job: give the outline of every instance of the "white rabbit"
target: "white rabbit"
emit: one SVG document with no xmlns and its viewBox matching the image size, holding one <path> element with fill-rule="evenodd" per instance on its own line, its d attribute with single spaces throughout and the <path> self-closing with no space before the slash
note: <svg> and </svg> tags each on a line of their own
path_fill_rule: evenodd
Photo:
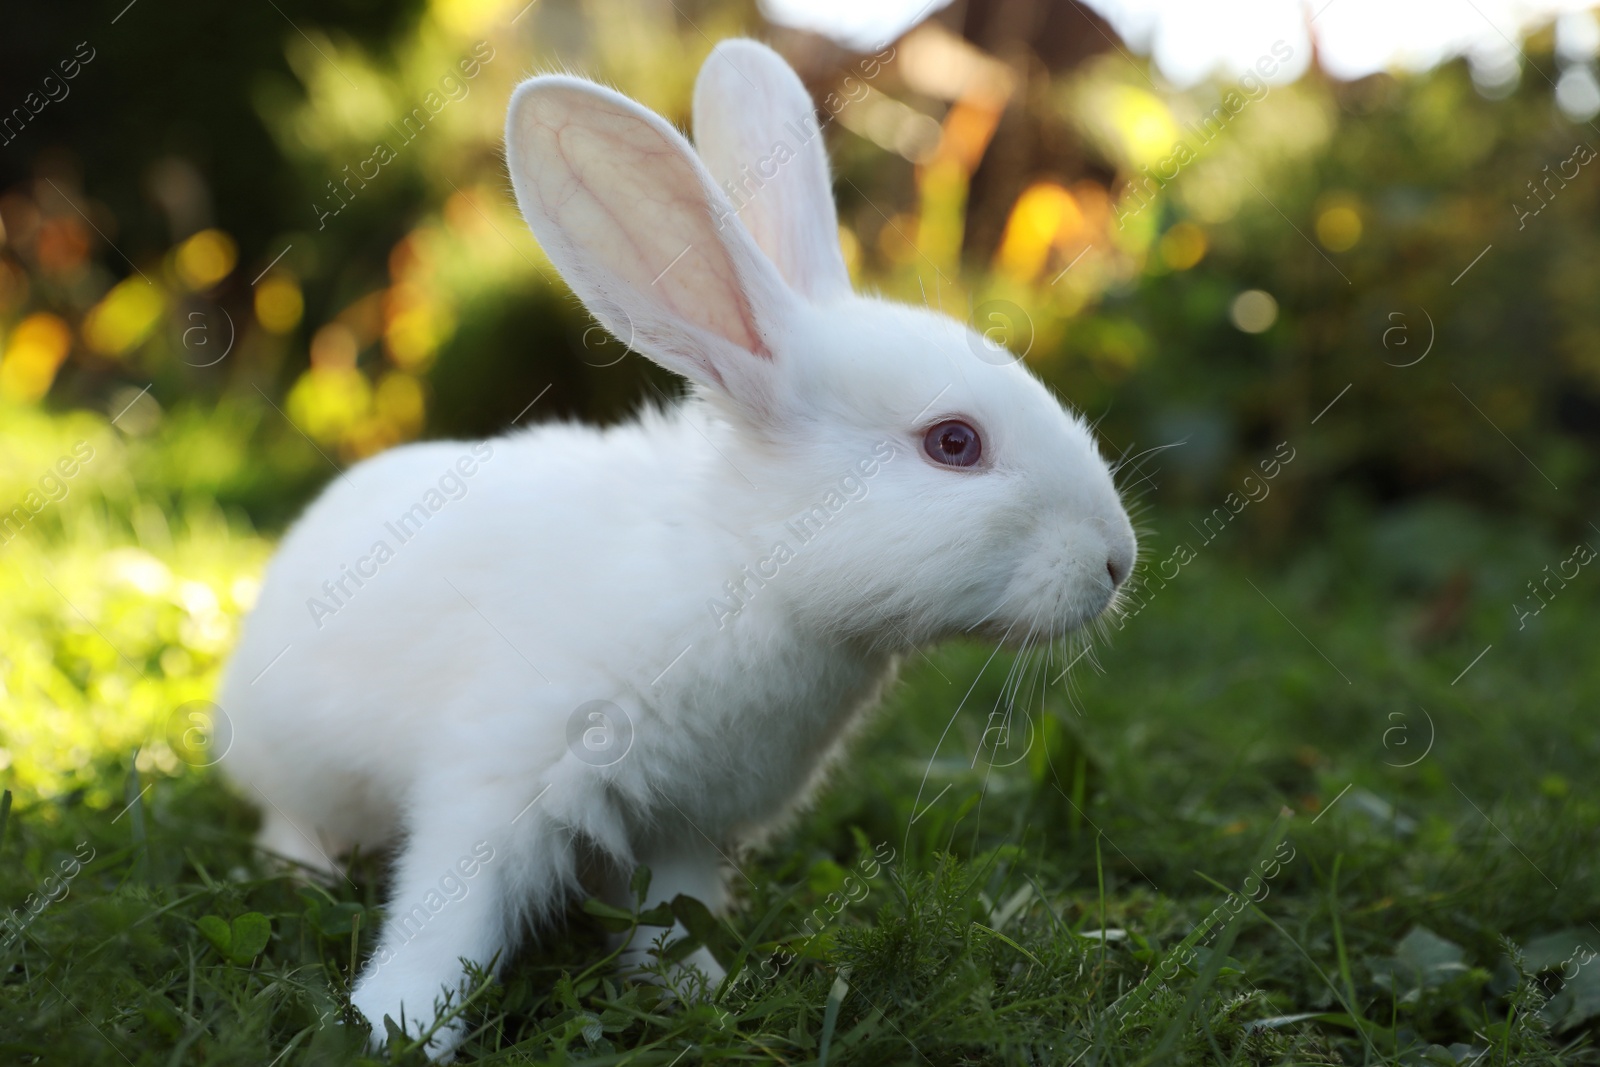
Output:
<svg viewBox="0 0 1600 1067">
<path fill-rule="evenodd" d="M 444 997 L 460 1000 L 466 960 L 505 963 L 522 931 L 557 915 L 590 868 L 620 904 L 634 864 L 651 868 L 650 903 L 685 894 L 724 908 L 728 857 L 770 830 L 808 796 L 858 717 L 892 678 L 898 654 L 952 635 L 1061 634 L 1098 616 L 1134 565 L 1131 525 L 1089 429 L 1023 368 L 958 321 L 935 312 L 854 294 L 839 248 L 825 152 L 810 99 L 792 70 L 767 47 L 738 39 L 717 46 L 697 83 L 694 119 L 704 161 L 665 120 L 613 91 L 574 76 L 535 76 L 514 92 L 505 137 L 520 211 L 570 288 L 614 335 L 694 385 L 683 405 L 610 430 L 554 424 L 483 442 L 413 444 L 360 464 L 335 481 L 283 540 L 220 691 L 224 769 L 264 810 L 263 848 L 330 871 L 342 849 L 399 843 L 386 925 L 352 997 L 381 1042 L 386 1014 L 414 1035 L 432 1028 Z M 463 1033 L 458 1019 L 436 1032 L 428 1051 L 447 1059 Z M 690 960 L 715 978 L 722 972 L 704 950 Z"/>
</svg>

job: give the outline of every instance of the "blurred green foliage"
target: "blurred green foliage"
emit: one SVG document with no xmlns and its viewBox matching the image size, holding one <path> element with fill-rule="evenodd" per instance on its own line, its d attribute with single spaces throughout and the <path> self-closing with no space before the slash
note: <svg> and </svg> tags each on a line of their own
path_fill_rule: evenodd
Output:
<svg viewBox="0 0 1600 1067">
<path fill-rule="evenodd" d="M 1226 85 L 1168 92 L 1116 55 L 1031 77 L 1012 97 L 1083 136 L 1077 172 L 1037 172 L 1014 203 L 982 204 L 989 100 L 941 100 L 891 62 L 830 129 L 844 242 L 861 285 L 982 317 L 997 299 L 1018 305 L 1000 330 L 1063 395 L 1097 418 L 1113 452 L 1186 441 L 1161 459 L 1172 498 L 1198 504 L 1224 492 L 1236 473 L 1341 396 L 1320 427 L 1337 441 L 1302 494 L 1279 496 L 1268 531 L 1313 527 L 1334 493 L 1385 501 L 1432 492 L 1577 528 L 1595 491 L 1600 414 L 1600 323 L 1592 245 L 1600 209 L 1587 168 L 1538 216 L 1518 220 L 1529 187 L 1595 131 L 1561 118 L 1542 72 L 1555 69 L 1545 37 L 1534 38 L 1520 88 L 1504 100 L 1483 99 L 1458 61 L 1424 75 L 1267 87 L 1207 143 L 1187 131 L 1226 98 Z M 341 465 L 411 437 L 495 432 L 541 395 L 539 413 L 614 420 L 671 380 L 605 337 L 569 296 L 514 214 L 497 139 L 509 88 L 528 70 L 560 65 L 596 74 L 683 122 L 695 66 L 717 36 L 764 29 L 744 5 L 542 4 L 525 10 L 494 0 L 444 0 L 394 9 L 351 4 L 159 20 L 135 8 L 96 34 L 41 11 L 37 32 L 12 40 L 1 92 L 18 97 L 83 35 L 96 53 L 60 100 L 0 152 L 0 337 L 6 338 L 0 384 L 13 401 L 117 412 L 141 387 L 151 417 L 223 408 L 254 426 L 250 457 L 279 456 L 274 490 L 255 461 L 215 470 L 214 490 L 276 527 L 331 470 L 305 447 L 302 430 Z M 908 160 L 855 132 L 893 121 L 938 140 Z M 1263 330 L 1246 334 L 1229 319 L 1235 298 L 1259 288 L 1277 309 Z M 1146 173 L 1182 138 L 1197 156 L 1152 196 Z M 967 211 L 1007 218 L 1000 238 L 969 232 Z M 180 71 L 158 58 L 172 52 L 198 57 Z M 846 74 L 848 56 L 819 76 Z"/>
</svg>

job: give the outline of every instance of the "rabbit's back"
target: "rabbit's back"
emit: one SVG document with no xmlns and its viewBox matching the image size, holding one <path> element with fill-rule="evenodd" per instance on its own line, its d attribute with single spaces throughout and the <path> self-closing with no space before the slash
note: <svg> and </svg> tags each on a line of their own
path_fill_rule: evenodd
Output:
<svg viewBox="0 0 1600 1067">
<path fill-rule="evenodd" d="M 319 813 L 327 827 L 352 842 L 387 838 L 420 768 L 447 752 L 474 752 L 480 763 L 504 760 L 507 773 L 534 771 L 566 752 L 560 710 L 618 691 L 618 663 L 657 671 L 672 658 L 671 644 L 703 610 L 704 591 L 718 589 L 730 550 L 710 536 L 691 487 L 714 448 L 715 425 L 690 425 L 693 412 L 675 411 L 606 430 L 553 424 L 484 442 L 437 442 L 397 448 L 343 472 L 294 525 L 273 561 L 218 696 L 232 736 L 224 765 L 231 777 L 292 808 Z"/>
</svg>

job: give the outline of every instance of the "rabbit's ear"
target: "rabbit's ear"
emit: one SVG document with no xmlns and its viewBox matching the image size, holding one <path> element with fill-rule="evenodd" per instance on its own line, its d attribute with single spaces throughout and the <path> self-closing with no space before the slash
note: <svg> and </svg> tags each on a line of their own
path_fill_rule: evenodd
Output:
<svg viewBox="0 0 1600 1067">
<path fill-rule="evenodd" d="M 826 300 L 850 293 L 851 283 L 840 249 L 826 150 L 811 97 L 794 71 L 777 52 L 751 39 L 730 39 L 717 44 L 699 71 L 694 96 L 694 134 L 697 148 L 714 178 L 719 181 L 758 245 L 775 264 L 791 287 L 813 300 Z"/>
<path fill-rule="evenodd" d="M 544 250 L 576 294 L 611 333 L 669 369 L 727 393 L 760 411 L 773 403 L 773 360 L 783 326 L 798 300 L 750 238 L 687 141 L 662 118 L 616 92 L 579 78 L 552 75 L 528 79 L 513 94 L 507 126 L 508 164 L 519 208 Z"/>
</svg>

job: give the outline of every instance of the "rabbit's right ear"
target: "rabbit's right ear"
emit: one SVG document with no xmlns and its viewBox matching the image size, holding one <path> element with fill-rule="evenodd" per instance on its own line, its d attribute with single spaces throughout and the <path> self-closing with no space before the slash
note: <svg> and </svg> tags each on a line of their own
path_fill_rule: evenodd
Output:
<svg viewBox="0 0 1600 1067">
<path fill-rule="evenodd" d="M 774 361 L 781 357 L 781 337 L 797 300 L 742 226 L 687 141 L 662 118 L 618 93 L 583 79 L 550 74 L 525 81 L 512 96 L 506 134 L 509 168 L 519 208 L 541 246 L 578 297 L 611 333 L 667 368 L 727 394 L 761 413 L 776 403 Z"/>
<path fill-rule="evenodd" d="M 723 185 L 746 227 L 792 288 L 815 301 L 847 295 L 853 290 L 841 251 L 825 146 L 811 96 L 787 62 L 773 49 L 747 38 L 721 41 L 708 56 L 697 78 L 694 97 L 694 133 L 696 146 L 712 175 Z"/>
</svg>

